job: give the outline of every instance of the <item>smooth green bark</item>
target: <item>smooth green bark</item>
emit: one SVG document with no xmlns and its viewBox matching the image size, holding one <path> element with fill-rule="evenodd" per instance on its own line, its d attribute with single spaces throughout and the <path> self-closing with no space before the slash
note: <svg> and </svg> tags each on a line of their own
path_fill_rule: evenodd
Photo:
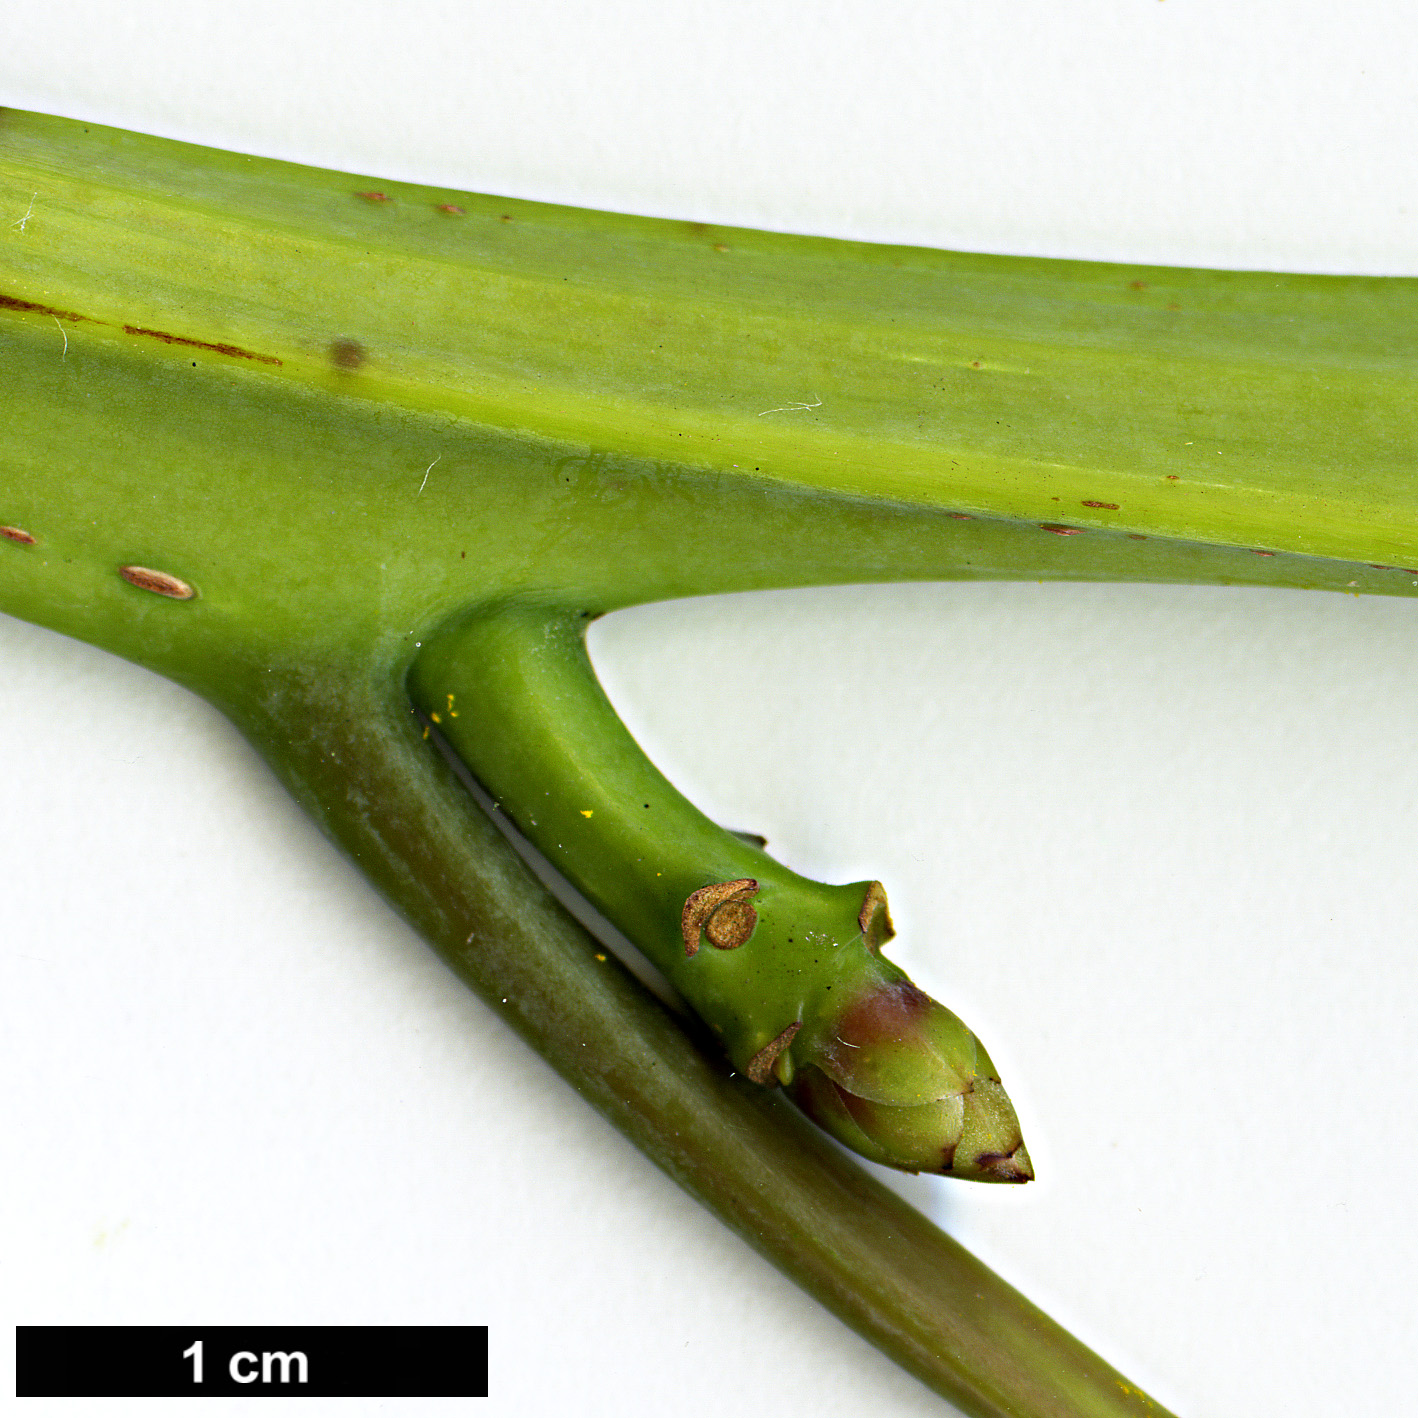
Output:
<svg viewBox="0 0 1418 1418">
<path fill-rule="evenodd" d="M 455 783 L 412 717 L 403 685 L 421 650 L 446 628 L 507 605 L 591 614 L 662 597 L 827 582 L 1016 577 L 1260 584 L 1413 595 L 1418 578 L 1418 291 L 1413 281 L 1156 270 L 958 255 L 702 228 L 371 182 L 8 111 L 0 113 L 0 200 L 33 216 L 0 240 L 0 608 L 103 646 L 182 682 L 224 708 L 327 829 L 460 973 L 647 1153 L 846 1320 L 975 1415 L 1115 1415 L 1161 1411 L 804 1126 L 776 1097 L 731 1078 L 551 902 Z M 125 566 L 177 577 L 196 594 L 177 601 L 123 578 Z"/>
<path fill-rule="evenodd" d="M 1017 1118 L 986 1049 L 956 1016 L 921 992 L 881 952 L 893 934 L 884 889 L 874 880 L 830 887 L 807 879 L 776 862 L 763 848 L 715 825 L 678 793 L 642 754 L 599 688 L 583 642 L 588 612 L 506 604 L 448 625 L 423 648 L 410 673 L 409 693 L 504 815 L 587 901 L 646 954 L 710 1030 L 734 1067 L 758 1085 L 783 1084 L 811 1117 L 849 1147 L 879 1164 L 979 1181 L 1018 1183 L 1034 1176 Z M 722 670 L 747 698 L 755 694 L 753 667 L 729 662 Z"/>
</svg>

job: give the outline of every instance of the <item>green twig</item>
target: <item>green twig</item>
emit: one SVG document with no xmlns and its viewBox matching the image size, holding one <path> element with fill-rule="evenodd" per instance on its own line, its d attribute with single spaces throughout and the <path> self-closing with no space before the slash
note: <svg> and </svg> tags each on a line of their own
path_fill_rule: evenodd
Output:
<svg viewBox="0 0 1418 1418">
<path fill-rule="evenodd" d="M 8 111 L 0 114 L 0 203 L 35 216 L 5 240 L 0 313 L 0 607 L 122 654 L 186 684 L 226 710 L 320 821 L 477 990 L 662 1166 L 876 1344 L 973 1413 L 1031 1418 L 1157 1412 L 1155 1406 L 827 1144 L 766 1089 L 729 1075 L 551 903 L 424 739 L 403 690 L 411 670 L 428 710 L 455 688 L 419 679 L 446 635 L 515 606 L 555 618 L 677 595 L 850 581 L 1004 578 L 1220 582 L 1412 595 L 1418 584 L 1414 282 L 1152 270 L 966 256 L 689 227 L 369 182 Z M 616 912 L 632 908 L 570 858 L 565 866 Z M 499 770 L 471 740 L 458 750 L 491 778 Z"/>
</svg>

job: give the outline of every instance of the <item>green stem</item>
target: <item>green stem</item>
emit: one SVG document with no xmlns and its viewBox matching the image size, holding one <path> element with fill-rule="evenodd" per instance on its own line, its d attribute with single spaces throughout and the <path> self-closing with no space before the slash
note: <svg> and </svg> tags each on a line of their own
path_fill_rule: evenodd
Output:
<svg viewBox="0 0 1418 1418">
<path fill-rule="evenodd" d="M 776 916 L 800 922 L 799 941 L 816 934 L 835 944 L 863 934 L 857 920 L 871 883 L 831 888 L 806 880 L 776 863 L 767 853 L 717 826 L 685 800 L 640 752 L 599 689 L 584 649 L 582 612 L 552 613 L 525 606 L 472 618 L 433 638 L 415 663 L 409 681 L 415 699 L 520 830 L 597 909 L 630 937 L 701 1016 L 731 1030 L 722 1043 L 739 1072 L 794 1019 L 783 1002 L 800 993 L 804 951 L 766 956 L 755 949 Z M 754 880 L 754 938 L 737 949 L 710 949 L 702 928 L 696 929 L 691 957 L 681 923 L 687 898 L 708 884 Z M 839 993 L 855 991 L 870 959 L 865 951 L 834 962 L 832 981 Z"/>
<path fill-rule="evenodd" d="M 401 688 L 421 646 L 498 606 L 601 612 L 657 598 L 848 581 L 1005 578 L 1219 582 L 1411 595 L 1418 589 L 1417 283 L 1013 260 L 710 229 L 355 179 L 6 110 L 0 113 L 0 203 L 33 218 L 0 234 L 0 607 L 151 666 L 223 706 L 330 831 L 479 991 L 653 1157 L 864 1333 L 974 1413 L 1034 1418 L 1157 1410 L 804 1126 L 778 1098 L 725 1075 L 551 904 L 418 735 Z M 736 871 L 737 851 L 715 838 L 701 847 Z"/>
<path fill-rule="evenodd" d="M 735 1068 L 758 1085 L 786 1084 L 805 1111 L 851 1148 L 882 1164 L 991 1182 L 1025 1182 L 1034 1175 L 1017 1118 L 986 1050 L 957 1017 L 925 995 L 880 953 L 892 930 L 884 891 L 877 881 L 827 887 L 790 871 L 756 846 L 714 824 L 680 795 L 643 755 L 604 697 L 583 645 L 589 612 L 507 604 L 456 620 L 421 649 L 408 681 L 416 701 L 522 834 L 610 921 L 647 955 L 710 1028 Z M 749 667 L 731 662 L 723 668 L 751 697 L 754 683 Z"/>
<path fill-rule="evenodd" d="M 1165 1412 L 894 1193 L 866 1175 L 776 1095 L 724 1072 L 665 1010 L 539 886 L 425 740 L 403 697 L 384 679 L 230 667 L 228 710 L 301 802 L 464 979 L 585 1097 L 683 1187 L 836 1314 L 927 1384 L 977 1418 L 1165 1418 Z"/>
</svg>

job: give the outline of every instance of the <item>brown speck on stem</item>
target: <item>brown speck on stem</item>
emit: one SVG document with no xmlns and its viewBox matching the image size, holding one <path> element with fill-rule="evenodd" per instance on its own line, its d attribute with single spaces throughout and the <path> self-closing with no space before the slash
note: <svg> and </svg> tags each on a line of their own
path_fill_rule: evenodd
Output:
<svg viewBox="0 0 1418 1418">
<path fill-rule="evenodd" d="M 23 300 L 0 293 L 0 309 L 7 309 L 19 312 L 43 314 L 55 318 L 60 318 L 72 322 L 90 321 L 90 317 L 78 313 Z"/>
<path fill-rule="evenodd" d="M 135 565 L 124 565 L 119 568 L 119 574 L 125 581 L 139 589 L 177 600 L 190 600 L 196 595 L 195 589 L 188 583 L 168 573 Z"/>
<path fill-rule="evenodd" d="M 1056 535 L 1065 536 L 1082 535 L 1084 529 L 1071 527 L 1060 524 L 1047 524 L 1040 524 L 1041 529 Z"/>
<path fill-rule="evenodd" d="M 513 217 L 509 214 L 500 214 L 499 220 L 503 222 L 509 222 L 513 221 Z"/>
<path fill-rule="evenodd" d="M 757 914 L 750 901 L 759 890 L 757 880 L 745 878 L 704 887 L 694 892 L 686 899 L 682 912 L 681 924 L 687 958 L 697 955 L 701 933 L 707 936 L 711 944 L 722 950 L 735 949 L 747 941 L 757 923 Z"/>
<path fill-rule="evenodd" d="M 450 215 L 456 215 L 460 216 L 465 214 L 465 209 L 458 205 L 450 203 L 438 204 L 436 209 L 441 212 Z"/>
<path fill-rule="evenodd" d="M 800 1022 L 795 1022 L 785 1029 L 762 1049 L 755 1054 L 744 1069 L 746 1076 L 756 1083 L 761 1085 L 769 1082 L 771 1072 L 780 1055 L 786 1050 L 801 1027 Z"/>
<path fill-rule="evenodd" d="M 746 942 L 757 923 L 757 914 L 747 897 L 735 897 L 726 902 L 711 915 L 705 926 L 705 934 L 715 947 L 724 950 L 736 949 Z"/>
<path fill-rule="evenodd" d="M 1165 480 L 1169 480 L 1173 481 L 1178 480 L 1180 475 L 1165 475 Z"/>
<path fill-rule="evenodd" d="M 365 348 L 358 342 L 349 338 L 338 338 L 332 342 L 329 348 L 329 358 L 336 368 L 346 371 L 352 371 L 361 367 L 367 359 Z"/>
<path fill-rule="evenodd" d="M 894 937 L 895 931 L 891 919 L 885 889 L 879 881 L 872 881 L 868 886 L 857 920 L 867 947 L 877 953 L 883 944 Z"/>
<path fill-rule="evenodd" d="M 954 520 L 975 520 L 974 515 L 961 512 L 952 512 L 947 515 Z"/>
<path fill-rule="evenodd" d="M 1091 508 L 1107 510 L 1119 510 L 1119 504 L 1099 501 L 1085 500 L 1080 505 Z"/>
<path fill-rule="evenodd" d="M 1273 557 L 1276 553 L 1268 550 L 1254 549 L 1253 554 L 1264 557 Z"/>
<path fill-rule="evenodd" d="M 726 253 L 730 249 L 727 244 L 721 243 L 715 243 L 713 246 L 713 250 L 719 253 Z"/>
<path fill-rule="evenodd" d="M 262 363 L 278 366 L 282 365 L 282 360 L 274 356 L 257 353 L 231 344 L 202 341 L 160 330 L 124 324 L 123 330 L 126 335 L 149 338 L 169 345 L 203 350 L 229 357 L 253 360 Z"/>
<path fill-rule="evenodd" d="M 374 191 L 367 191 L 356 194 L 362 199 L 372 204 L 388 204 L 392 199 L 382 192 Z"/>
<path fill-rule="evenodd" d="M 0 537 L 21 545 L 33 545 L 37 542 L 35 536 L 22 528 L 8 525 L 0 525 Z"/>
<path fill-rule="evenodd" d="M 1148 289 L 1148 283 L 1140 279 L 1135 279 L 1129 282 L 1129 288 L 1136 291 L 1142 291 Z"/>
</svg>

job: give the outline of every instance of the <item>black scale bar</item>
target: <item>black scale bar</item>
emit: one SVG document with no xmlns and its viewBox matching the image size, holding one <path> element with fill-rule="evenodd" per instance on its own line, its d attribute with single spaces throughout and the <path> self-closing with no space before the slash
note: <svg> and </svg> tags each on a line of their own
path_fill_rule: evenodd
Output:
<svg viewBox="0 0 1418 1418">
<path fill-rule="evenodd" d="M 167 1397 L 171 1396 L 322 1397 L 487 1397 L 489 1332 L 486 1326 L 254 1326 L 250 1327 L 22 1326 L 16 1328 L 16 1397 Z"/>
</svg>

